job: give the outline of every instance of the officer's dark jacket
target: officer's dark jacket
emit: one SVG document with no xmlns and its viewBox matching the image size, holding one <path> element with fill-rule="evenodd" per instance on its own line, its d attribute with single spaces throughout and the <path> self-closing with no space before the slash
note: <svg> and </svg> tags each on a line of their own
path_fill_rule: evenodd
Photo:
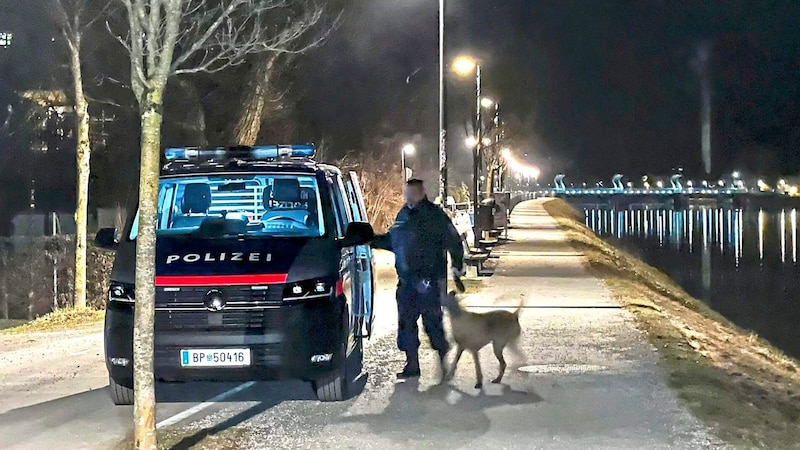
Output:
<svg viewBox="0 0 800 450">
<path fill-rule="evenodd" d="M 424 198 L 414 209 L 404 206 L 396 216 L 395 223 L 385 235 L 377 235 L 371 246 L 395 252 L 395 265 L 399 278 L 408 280 L 421 279 L 441 279 L 447 277 L 447 260 L 445 252 L 450 252 L 453 266 L 461 268 L 463 263 L 463 249 L 461 239 L 449 217 L 438 207 Z"/>
</svg>

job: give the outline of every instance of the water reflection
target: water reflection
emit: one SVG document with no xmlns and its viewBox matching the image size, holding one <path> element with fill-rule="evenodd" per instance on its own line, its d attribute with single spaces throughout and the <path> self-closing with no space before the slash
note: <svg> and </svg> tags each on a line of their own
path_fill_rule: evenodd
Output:
<svg viewBox="0 0 800 450">
<path fill-rule="evenodd" d="M 595 209 L 585 210 L 587 226 L 601 236 L 613 236 L 620 239 L 628 237 L 638 237 L 657 240 L 658 244 L 662 246 L 669 244 L 677 250 L 696 251 L 700 248 L 715 246 L 720 254 L 733 254 L 737 265 L 746 245 L 754 245 L 760 261 L 765 259 L 765 241 L 768 235 L 774 231 L 780 240 L 780 260 L 786 263 L 790 253 L 793 264 L 797 262 L 797 249 L 798 233 L 797 210 L 782 210 L 778 213 L 770 214 L 762 209 L 757 212 L 755 226 L 745 232 L 745 226 L 751 226 L 744 218 L 744 210 L 729 210 L 700 208 L 686 211 L 642 209 L 636 210 L 619 210 Z M 757 241 L 750 243 L 745 240 L 751 231 L 755 231 Z"/>
<path fill-rule="evenodd" d="M 761 209 L 755 210 L 701 208 L 685 210 L 667 210 L 645 209 L 625 210 L 585 209 L 586 225 L 602 237 L 614 240 L 655 266 L 666 272 L 693 295 L 706 301 L 715 309 L 744 328 L 751 329 L 775 343 L 789 353 L 800 356 L 800 333 L 795 332 L 795 324 L 800 322 L 800 267 L 797 262 L 798 222 L 796 209 L 772 210 Z"/>
</svg>

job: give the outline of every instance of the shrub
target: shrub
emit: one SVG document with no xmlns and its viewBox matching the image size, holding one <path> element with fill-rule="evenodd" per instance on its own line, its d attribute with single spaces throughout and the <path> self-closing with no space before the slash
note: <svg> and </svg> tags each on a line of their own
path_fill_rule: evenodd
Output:
<svg viewBox="0 0 800 450">
<path fill-rule="evenodd" d="M 56 309 L 72 305 L 74 288 L 74 235 L 61 235 L 63 236 L 19 239 L 5 239 L 0 241 L 0 318 L 4 318 L 6 310 L 9 318 L 32 319 Z M 98 308 L 104 307 L 111 269 L 113 262 L 113 253 L 89 246 L 87 278 L 87 306 Z M 54 291 L 54 283 L 58 287 Z"/>
</svg>

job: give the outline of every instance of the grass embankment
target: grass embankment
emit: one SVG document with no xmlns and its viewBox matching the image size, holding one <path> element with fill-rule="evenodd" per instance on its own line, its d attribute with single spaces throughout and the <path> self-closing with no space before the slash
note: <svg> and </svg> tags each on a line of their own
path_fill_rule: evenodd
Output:
<svg viewBox="0 0 800 450">
<path fill-rule="evenodd" d="M 91 308 L 74 308 L 70 307 L 56 310 L 29 322 L 23 321 L 13 321 L 17 323 L 12 326 L 5 329 L 0 328 L 0 333 L 9 334 L 36 332 L 66 331 L 84 328 L 100 324 L 103 320 L 105 311 Z"/>
<path fill-rule="evenodd" d="M 722 440 L 741 448 L 800 448 L 800 364 L 758 337 L 736 326 L 698 300 L 690 296 L 665 274 L 639 260 L 630 254 L 608 244 L 583 225 L 583 216 L 562 200 L 545 202 L 544 209 L 565 228 L 571 244 L 584 253 L 592 273 L 604 281 L 618 301 L 637 318 L 652 344 L 659 349 L 663 368 L 667 375 L 668 383 L 686 403 L 695 416 L 710 426 Z"/>
</svg>

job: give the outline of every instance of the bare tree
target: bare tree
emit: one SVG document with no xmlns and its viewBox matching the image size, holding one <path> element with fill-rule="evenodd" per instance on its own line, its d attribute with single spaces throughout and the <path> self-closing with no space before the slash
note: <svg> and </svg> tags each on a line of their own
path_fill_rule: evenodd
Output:
<svg viewBox="0 0 800 450">
<path fill-rule="evenodd" d="M 487 170 L 487 176 L 484 188 L 485 188 L 485 198 L 492 198 L 494 193 L 495 184 L 502 170 L 505 166 L 505 161 L 502 155 L 502 149 L 498 143 L 485 149 L 484 157 Z"/>
<path fill-rule="evenodd" d="M 257 61 L 252 70 L 249 79 L 242 97 L 244 102 L 233 132 L 233 141 L 240 145 L 254 145 L 260 132 L 262 120 L 269 93 L 269 85 L 276 62 L 280 55 L 275 54 L 265 57 L 261 56 L 261 61 Z"/>
<path fill-rule="evenodd" d="M 503 150 L 508 142 L 506 135 L 506 127 L 504 122 L 500 120 L 499 114 L 496 114 L 492 126 L 492 133 L 494 136 L 492 145 L 484 148 L 483 157 L 487 173 L 485 185 L 485 198 L 493 198 L 496 181 L 505 166 L 505 159 L 503 155 Z"/>
<path fill-rule="evenodd" d="M 271 15 L 278 12 L 292 0 L 230 0 L 223 2 L 211 0 L 120 0 L 126 9 L 129 29 L 128 37 L 120 40 L 130 55 L 131 86 L 139 105 L 141 120 L 141 160 L 139 198 L 139 226 L 136 249 L 136 299 L 134 339 L 134 388 L 135 440 L 136 448 L 156 449 L 157 443 L 155 428 L 155 402 L 153 368 L 153 350 L 155 253 L 158 181 L 160 157 L 160 138 L 163 115 L 163 98 L 169 77 L 182 74 L 220 71 L 240 63 L 250 54 L 291 52 L 293 43 L 307 26 L 285 22 L 281 27 L 274 26 L 277 19 Z"/>
<path fill-rule="evenodd" d="M 326 8 L 311 1 L 304 0 L 287 3 L 281 12 L 289 19 L 282 22 L 288 33 L 284 48 L 253 56 L 254 63 L 242 96 L 242 108 L 233 131 L 233 140 L 240 145 L 255 145 L 266 111 L 267 104 L 270 99 L 279 106 L 283 98 L 282 93 L 276 93 L 270 84 L 276 72 L 289 66 L 296 56 L 321 45 L 327 37 L 340 23 L 341 13 L 333 10 L 337 8 L 336 1 L 326 3 Z M 326 21 L 327 16 L 332 18 L 331 22 Z"/>
<path fill-rule="evenodd" d="M 8 282 L 8 277 L 9 271 L 8 256 L 10 244 L 10 241 L 0 240 L 0 268 L 3 274 L 0 278 L 0 319 L 9 320 L 9 305 Z"/>
<path fill-rule="evenodd" d="M 76 230 L 75 253 L 74 292 L 73 305 L 83 309 L 86 305 L 87 233 L 87 218 L 91 152 L 90 139 L 90 118 L 87 99 L 84 92 L 81 53 L 82 40 L 85 30 L 100 17 L 102 13 L 94 13 L 93 19 L 86 19 L 88 0 L 51 0 L 69 53 L 69 67 L 73 85 L 72 93 L 77 121 L 77 201 L 75 213 Z"/>
</svg>

